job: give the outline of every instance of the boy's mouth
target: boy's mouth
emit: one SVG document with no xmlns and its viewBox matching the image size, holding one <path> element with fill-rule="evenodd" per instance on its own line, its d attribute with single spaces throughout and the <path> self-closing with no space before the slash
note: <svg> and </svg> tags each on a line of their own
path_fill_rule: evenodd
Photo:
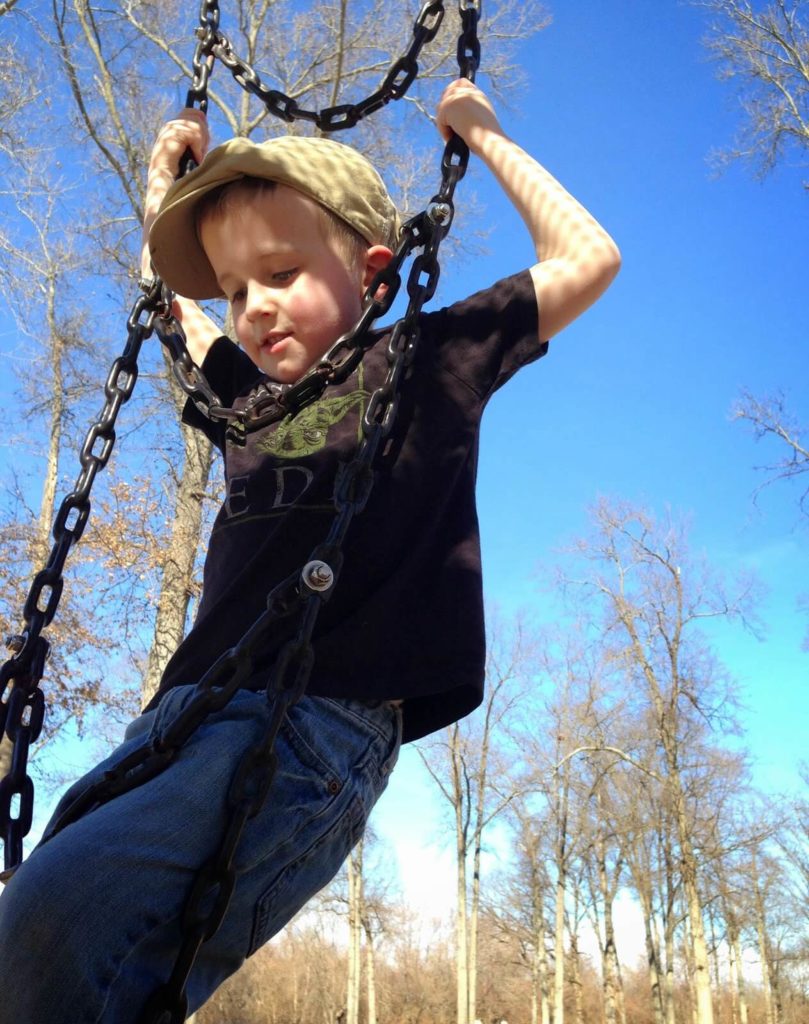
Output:
<svg viewBox="0 0 809 1024">
<path fill-rule="evenodd" d="M 284 345 L 288 340 L 290 336 L 288 332 L 272 332 L 263 338 L 260 344 L 260 349 L 272 355 L 281 350 Z"/>
</svg>

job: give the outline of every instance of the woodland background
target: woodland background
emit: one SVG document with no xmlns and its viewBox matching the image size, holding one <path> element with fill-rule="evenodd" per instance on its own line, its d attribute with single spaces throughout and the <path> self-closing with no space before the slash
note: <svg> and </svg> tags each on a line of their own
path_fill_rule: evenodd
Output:
<svg viewBox="0 0 809 1024">
<path fill-rule="evenodd" d="M 751 574 L 726 574 L 690 543 L 687 516 L 622 497 L 596 498 L 586 528 L 546 575 L 561 603 L 552 627 L 538 625 L 531 611 L 491 610 L 487 702 L 473 717 L 419 745 L 418 755 L 445 814 L 455 867 L 453 914 L 427 922 L 400 892 L 385 841 L 369 833 L 334 884 L 281 936 L 260 951 L 196 1016 L 200 1024 L 500 1021 L 590 1024 L 809 1024 L 809 801 L 799 788 L 783 796 L 755 785 L 741 725 L 741 693 L 717 652 L 715 627 L 759 630 L 760 585 Z M 54 511 L 76 472 L 75 451 L 99 406 L 99 385 L 122 344 L 124 319 L 137 291 L 139 229 L 149 149 L 161 121 L 180 105 L 187 85 L 196 4 L 134 0 L 110 6 L 79 0 L 0 1 L 0 278 L 5 316 L 3 394 L 9 411 L 0 508 L 0 627 L 12 634 L 32 572 L 46 559 Z M 106 748 L 150 692 L 194 612 L 205 533 L 215 509 L 219 476 L 206 441 L 176 426 L 180 401 L 156 344 L 145 349 L 136 395 L 122 414 L 115 456 L 95 487 L 91 523 L 70 565 L 45 683 L 51 710 L 36 759 L 39 792 L 52 795 L 66 780 L 57 751 L 80 744 L 85 759 Z M 411 5 L 329 0 L 315 5 L 269 0 L 223 0 L 223 27 L 237 49 L 272 84 L 308 107 L 371 91 L 408 39 L 415 12 Z M 738 139 L 719 158 L 764 176 L 784 162 L 804 164 L 809 140 L 809 7 L 802 1 L 704 0 L 705 51 L 738 101 L 729 129 Z M 404 211 L 419 209 L 439 180 L 430 110 L 454 68 L 455 11 L 450 10 L 409 97 L 350 134 L 383 171 Z M 807 449 L 796 414 L 782 393 L 738 393 L 735 415 L 770 447 L 758 482 L 795 508 L 796 530 L 805 542 Z M 523 82 L 526 49 L 552 25 L 553 8 L 530 0 L 489 0 L 482 25 L 486 86 L 500 104 L 529 104 Z M 220 68 L 211 83 L 211 118 L 218 138 L 282 131 Z M 485 210 L 472 193 L 466 197 L 445 259 L 476 263 L 486 253 Z M 619 957 L 620 901 L 630 899 L 643 921 L 643 956 L 636 963 Z M 795 191 L 795 219 L 805 216 L 805 196 Z"/>
</svg>

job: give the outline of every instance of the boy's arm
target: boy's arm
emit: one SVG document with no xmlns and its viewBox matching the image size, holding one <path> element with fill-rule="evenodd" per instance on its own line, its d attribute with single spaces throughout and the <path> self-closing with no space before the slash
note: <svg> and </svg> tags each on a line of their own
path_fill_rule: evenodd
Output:
<svg viewBox="0 0 809 1024">
<path fill-rule="evenodd" d="M 616 275 L 620 265 L 620 252 L 611 237 L 579 203 L 536 161 L 504 134 L 490 101 L 477 86 L 464 78 L 450 84 L 444 92 L 437 111 L 437 124 L 445 140 L 454 132 L 486 163 L 525 222 L 535 246 L 538 262 L 531 268 L 540 314 L 541 340 L 547 340 L 566 326 L 598 299 Z"/>
<path fill-rule="evenodd" d="M 198 109 L 186 108 L 162 127 L 152 151 L 147 180 L 147 191 L 144 214 L 141 272 L 147 278 L 153 275 L 148 243 L 149 232 L 163 198 L 178 174 L 180 162 L 187 149 L 191 150 L 195 160 L 201 163 L 209 143 L 209 135 L 205 116 Z M 200 366 L 214 341 L 222 335 L 222 331 L 202 310 L 195 301 L 175 295 L 172 311 L 182 325 L 191 358 Z"/>
</svg>

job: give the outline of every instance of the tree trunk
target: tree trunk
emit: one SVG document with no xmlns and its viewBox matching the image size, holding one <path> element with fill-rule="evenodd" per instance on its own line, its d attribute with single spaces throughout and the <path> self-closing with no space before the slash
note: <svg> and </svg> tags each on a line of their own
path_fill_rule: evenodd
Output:
<svg viewBox="0 0 809 1024">
<path fill-rule="evenodd" d="M 574 925 L 570 930 L 569 949 L 570 971 L 570 980 L 573 993 L 574 1019 L 575 1024 L 584 1024 L 583 999 L 583 990 L 581 972 L 580 956 L 578 946 L 578 936 Z"/>
<path fill-rule="evenodd" d="M 756 919 L 756 928 L 759 947 L 761 967 L 762 987 L 765 1009 L 765 1024 L 777 1024 L 772 984 L 771 967 L 771 960 L 767 932 L 763 898 L 757 867 L 756 857 L 753 857 L 753 877 L 755 899 Z"/>
<path fill-rule="evenodd" d="M 616 944 L 612 909 L 613 893 L 609 881 L 607 866 L 606 843 L 603 832 L 599 829 L 595 843 L 600 893 L 603 907 L 604 927 L 604 941 L 602 949 L 602 980 L 604 1003 L 604 1015 L 606 1024 L 625 1024 L 625 1015 L 623 1005 L 621 976 Z M 603 811 L 600 798 L 598 810 Z"/>
<path fill-rule="evenodd" d="M 468 954 L 469 950 L 468 929 L 466 867 L 467 833 L 461 802 L 456 801 L 456 856 L 457 862 L 456 954 L 457 1024 L 469 1024 L 469 975 Z M 455 724 L 451 731 L 451 745 L 455 792 L 461 793 L 459 737 L 459 728 Z"/>
<path fill-rule="evenodd" d="M 489 751 L 489 714 L 491 710 L 491 697 L 487 707 L 487 717 L 481 747 L 474 829 L 473 876 L 471 891 L 471 902 L 469 922 L 468 957 L 468 1002 L 467 1019 L 473 1022 L 476 1018 L 478 939 L 480 900 L 482 835 L 484 827 L 487 767 Z"/>
<path fill-rule="evenodd" d="M 716 922 L 716 916 L 714 910 L 713 905 L 709 905 L 707 911 L 710 930 L 711 948 L 713 952 L 711 959 L 713 970 L 713 989 L 717 996 L 717 1000 L 714 1010 L 717 1024 L 722 1024 L 722 1004 L 721 997 L 722 993 L 719 952 L 719 945 L 717 937 Z"/>
<path fill-rule="evenodd" d="M 555 961 L 554 980 L 553 1024 L 564 1024 L 564 991 L 565 979 L 564 956 L 564 914 L 565 892 L 565 875 L 561 870 L 557 877 L 556 890 L 555 921 L 554 954 Z"/>
<path fill-rule="evenodd" d="M 564 946 L 564 932 L 567 867 L 567 849 L 568 785 L 569 762 L 565 762 L 558 785 L 557 804 L 556 884 L 555 906 L 554 965 L 554 995 L 553 1024 L 564 1024 L 565 951 Z"/>
<path fill-rule="evenodd" d="M 373 939 L 370 927 L 366 926 L 365 932 L 366 950 L 366 973 L 367 995 L 367 1024 L 377 1024 L 376 993 L 375 950 Z"/>
<path fill-rule="evenodd" d="M 682 955 L 686 966 L 691 1024 L 698 1024 L 697 1012 L 698 1012 L 695 983 L 695 967 L 693 955 L 693 943 L 689 932 L 688 921 L 686 920 L 683 931 L 684 931 L 682 942 Z"/>
<path fill-rule="evenodd" d="M 664 1001 L 663 984 L 658 944 L 656 940 L 652 914 L 651 893 L 645 889 L 639 889 L 644 923 L 644 931 L 651 992 L 654 1024 L 666 1024 L 666 1017 L 664 1009 Z"/>
<path fill-rule="evenodd" d="M 210 473 L 212 446 L 201 432 L 182 426 L 185 459 L 182 474 L 178 487 L 170 542 L 165 561 L 154 628 L 154 634 L 142 687 L 143 703 L 148 702 L 156 691 L 166 664 L 184 637 L 188 608 L 193 589 L 194 568 L 201 532 L 203 501 Z"/>
<path fill-rule="evenodd" d="M 542 890 L 539 883 L 538 872 L 532 871 L 532 917 L 533 951 L 531 961 L 531 1024 L 550 1024 L 550 1004 L 548 996 L 548 968 L 546 942 L 546 931 L 543 911 Z"/>
<path fill-rule="evenodd" d="M 47 459 L 34 549 L 32 556 L 35 572 L 44 567 L 51 546 L 50 533 L 53 522 L 58 475 L 58 467 L 64 415 L 64 389 L 63 368 L 64 340 L 57 326 L 55 303 L 56 297 L 56 281 L 54 276 L 50 276 L 47 285 L 47 319 L 50 338 L 49 368 L 51 376 L 49 405 L 50 409 L 50 424 Z"/>
<path fill-rule="evenodd" d="M 730 958 L 731 975 L 735 997 L 732 1003 L 737 1010 L 737 1019 L 733 1024 L 748 1024 L 748 1009 L 745 983 L 738 926 L 733 916 L 728 915 Z"/>
<path fill-rule="evenodd" d="M 349 906 L 348 911 L 349 938 L 346 1004 L 346 1024 L 358 1024 L 359 1016 L 359 995 L 361 980 L 361 930 L 362 842 L 349 855 L 346 863 L 348 879 Z"/>
<path fill-rule="evenodd" d="M 675 742 L 671 734 L 671 723 L 664 721 L 661 733 L 667 760 L 668 780 L 673 798 L 681 860 L 681 873 L 689 927 L 691 956 L 693 963 L 693 976 L 695 1020 L 696 1024 L 713 1024 L 713 1011 L 709 959 L 702 915 L 702 908 L 697 883 L 697 862 L 693 847 L 682 782 L 678 766 Z"/>
<path fill-rule="evenodd" d="M 548 953 L 543 940 L 543 945 L 540 956 L 540 974 L 541 996 L 540 1008 L 541 1012 L 541 1024 L 551 1024 L 551 1001 L 549 987 L 549 976 Z"/>
<path fill-rule="evenodd" d="M 677 1024 L 675 1009 L 675 971 L 674 967 L 675 961 L 674 930 L 667 928 L 665 937 L 666 961 L 665 970 L 663 978 L 663 1001 L 664 1017 L 666 1024 Z"/>
</svg>

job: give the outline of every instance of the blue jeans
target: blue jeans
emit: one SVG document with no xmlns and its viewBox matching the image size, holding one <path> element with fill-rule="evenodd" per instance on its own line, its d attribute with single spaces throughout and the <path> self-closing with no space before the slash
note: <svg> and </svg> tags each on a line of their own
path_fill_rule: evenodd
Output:
<svg viewBox="0 0 809 1024">
<path fill-rule="evenodd" d="M 169 977 L 181 938 L 180 918 L 197 869 L 219 848 L 226 818 L 226 789 L 244 750 L 257 740 L 272 711 L 265 694 L 241 689 L 226 708 L 213 714 L 198 728 L 169 767 L 150 781 L 94 810 L 38 846 L 10 880 L 0 900 L 0 1024 L 127 1024 L 136 1021 L 149 994 Z M 290 711 L 277 739 L 278 771 L 262 811 L 247 823 L 235 859 L 238 875 L 233 897 L 218 933 L 201 949 L 188 983 L 189 1012 L 199 1008 L 227 976 L 291 919 L 310 897 L 331 880 L 362 833 L 370 810 L 384 789 L 401 743 L 401 712 L 387 702 L 373 708 L 362 702 L 303 697 Z M 157 708 L 131 722 L 121 747 L 67 791 L 61 806 L 147 739 L 160 734 L 194 694 L 192 685 L 170 689 Z"/>
</svg>

